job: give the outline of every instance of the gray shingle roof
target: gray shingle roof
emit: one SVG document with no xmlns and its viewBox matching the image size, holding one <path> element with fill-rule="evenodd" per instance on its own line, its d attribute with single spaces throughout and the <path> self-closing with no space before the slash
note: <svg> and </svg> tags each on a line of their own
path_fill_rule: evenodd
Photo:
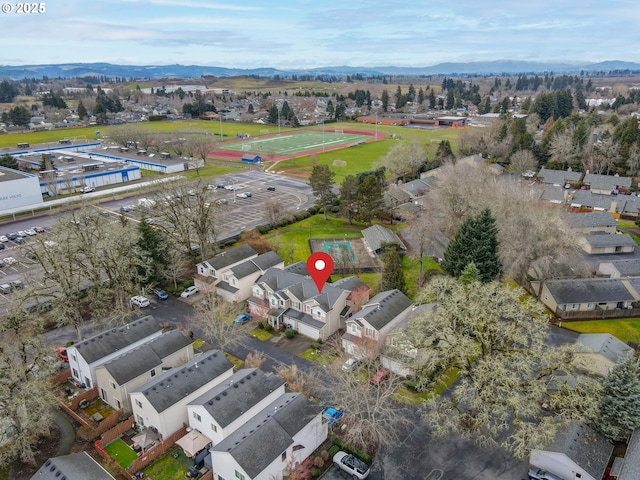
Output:
<svg viewBox="0 0 640 480">
<path fill-rule="evenodd" d="M 332 283 L 332 285 L 341 289 L 346 290 L 352 292 L 361 288 L 369 289 L 368 285 L 356 276 L 351 276 L 349 277 L 342 278 Z"/>
<path fill-rule="evenodd" d="M 279 264 L 283 263 L 283 259 L 274 251 L 270 251 L 264 253 L 253 259 L 251 261 L 257 265 L 260 269 L 264 271 L 271 267 L 274 267 Z"/>
<path fill-rule="evenodd" d="M 315 319 L 310 315 L 299 311 L 292 308 L 287 308 L 283 313 L 283 315 L 288 317 L 293 318 L 303 323 L 311 326 L 317 329 L 320 329 L 324 327 L 325 323 L 321 321 Z"/>
<path fill-rule="evenodd" d="M 190 405 L 201 405 L 223 429 L 259 403 L 271 393 L 281 387 L 285 383 L 283 378 L 274 374 L 267 374 L 256 368 L 250 369 L 241 369 L 232 376 L 191 402 Z"/>
<path fill-rule="evenodd" d="M 85 452 L 79 452 L 48 459 L 31 478 L 31 480 L 76 480 L 80 479 L 103 480 L 116 480 L 105 470 L 90 456 Z"/>
<path fill-rule="evenodd" d="M 216 378 L 234 367 L 219 350 L 211 350 L 177 368 L 167 372 L 138 388 L 133 392 L 141 392 L 158 413 L 162 412 Z"/>
<path fill-rule="evenodd" d="M 629 442 L 625 455 L 623 465 L 620 474 L 617 478 L 617 480 L 636 480 L 640 479 L 640 428 L 634 431 Z"/>
<path fill-rule="evenodd" d="M 291 273 L 295 273 L 301 275 L 309 275 L 306 265 L 306 262 L 302 261 L 291 264 L 285 267 L 284 270 Z"/>
<path fill-rule="evenodd" d="M 260 271 L 257 265 L 250 260 L 245 262 L 244 262 L 231 268 L 231 270 L 236 278 L 241 279 L 256 272 Z"/>
<path fill-rule="evenodd" d="M 625 246 L 623 247 L 631 246 L 635 247 L 636 243 L 630 235 L 625 233 L 621 234 L 599 234 L 595 233 L 595 234 L 584 235 L 584 238 L 590 246 L 595 247 L 618 246 Z"/>
<path fill-rule="evenodd" d="M 309 401 L 301 393 L 289 393 L 283 395 L 264 409 L 248 422 L 222 441 L 213 447 L 210 451 L 228 452 L 239 464 L 249 477 L 254 478 L 283 453 L 294 441 L 293 437 L 299 432 L 321 411 L 321 407 Z"/>
<path fill-rule="evenodd" d="M 602 262 L 605 263 L 611 263 L 614 268 L 619 272 L 621 276 L 625 276 L 640 275 L 640 259 L 632 259 L 628 260 L 617 260 L 609 262 Z"/>
<path fill-rule="evenodd" d="M 325 312 L 330 311 L 334 306 L 336 302 L 344 292 L 344 290 L 328 283 L 324 286 L 321 294 L 319 294 L 316 284 L 310 277 L 292 273 L 288 271 L 275 268 L 269 268 L 257 281 L 258 284 L 263 283 L 267 285 L 271 290 L 286 299 L 293 296 L 302 302 L 314 298 Z M 290 295 L 287 295 L 284 290 L 288 291 Z"/>
<path fill-rule="evenodd" d="M 406 248 L 397 235 L 390 230 L 377 224 L 362 230 L 364 240 L 371 250 L 375 252 L 381 248 L 382 243 L 398 243 L 403 249 Z"/>
<path fill-rule="evenodd" d="M 629 177 L 593 174 L 589 173 L 584 175 L 583 183 L 590 185 L 592 189 L 597 189 L 613 191 L 617 187 L 624 187 L 628 188 L 632 183 L 632 179 Z"/>
<path fill-rule="evenodd" d="M 405 295 L 397 289 L 392 290 L 379 293 L 368 302 L 363 307 L 360 311 L 354 314 L 353 319 L 363 319 L 378 331 L 379 331 L 401 313 L 412 305 L 412 301 Z"/>
<path fill-rule="evenodd" d="M 214 269 L 218 270 L 247 259 L 258 254 L 249 244 L 243 244 L 220 253 L 207 261 Z"/>
<path fill-rule="evenodd" d="M 591 475 L 594 479 L 601 479 L 607 466 L 609 458 L 613 450 L 613 445 L 602 436 L 583 423 L 578 422 L 574 422 L 561 429 L 550 446 L 543 450 L 554 452 L 564 453 L 572 460 Z"/>
<path fill-rule="evenodd" d="M 558 304 L 613 302 L 633 301 L 634 299 L 632 295 L 624 285 L 620 279 L 602 278 L 585 278 L 583 279 L 570 279 L 548 280 L 544 283 Z"/>
<path fill-rule="evenodd" d="M 542 168 L 538 174 L 538 178 L 541 178 L 543 183 L 552 184 L 558 184 L 562 185 L 567 182 L 576 182 L 581 179 L 583 174 L 580 172 L 572 172 L 560 170 L 553 170 Z"/>
<path fill-rule="evenodd" d="M 149 336 L 161 331 L 161 327 L 153 316 L 149 315 L 138 319 L 122 327 L 114 328 L 101 333 L 73 345 L 82 356 L 88 364 L 92 363 L 127 347 Z"/>
<path fill-rule="evenodd" d="M 633 353 L 633 349 L 626 344 L 610 334 L 606 333 L 604 334 L 580 334 L 576 340 L 576 343 L 582 344 L 594 353 L 600 354 L 611 361 L 617 363 Z"/>
<path fill-rule="evenodd" d="M 412 197 L 416 197 L 423 196 L 430 187 L 432 180 L 431 178 L 425 178 L 423 179 L 418 179 L 402 184 L 398 188 L 405 191 Z"/>
<path fill-rule="evenodd" d="M 108 362 L 103 365 L 118 384 L 122 385 L 139 376 L 162 364 L 162 359 L 172 354 L 189 345 L 193 341 L 177 330 L 172 330 L 133 350 L 129 351 L 122 355 Z"/>
<path fill-rule="evenodd" d="M 617 222 L 608 212 L 598 211 L 599 212 L 583 213 L 570 213 L 567 217 L 567 221 L 570 226 L 577 227 L 608 227 L 617 226 Z"/>
</svg>

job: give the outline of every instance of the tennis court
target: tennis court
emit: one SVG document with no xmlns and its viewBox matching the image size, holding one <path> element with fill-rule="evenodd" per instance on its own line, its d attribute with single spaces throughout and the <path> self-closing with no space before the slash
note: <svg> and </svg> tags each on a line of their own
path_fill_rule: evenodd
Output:
<svg viewBox="0 0 640 480">
<path fill-rule="evenodd" d="M 245 153 L 247 152 L 266 155 L 287 155 L 311 152 L 326 149 L 342 148 L 371 140 L 371 135 L 364 134 L 344 133 L 332 131 L 311 131 L 296 133 L 285 133 L 266 137 L 248 138 L 240 141 L 227 143 L 219 145 L 220 149 L 228 150 Z"/>
</svg>

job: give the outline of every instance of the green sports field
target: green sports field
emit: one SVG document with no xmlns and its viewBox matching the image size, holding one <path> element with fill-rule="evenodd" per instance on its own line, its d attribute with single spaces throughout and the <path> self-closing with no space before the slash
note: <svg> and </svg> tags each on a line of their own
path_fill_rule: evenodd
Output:
<svg viewBox="0 0 640 480">
<path fill-rule="evenodd" d="M 282 155 L 287 155 L 301 153 L 307 153 L 315 151 L 321 151 L 325 148 L 332 149 L 339 145 L 348 145 L 361 143 L 371 139 L 371 135 L 363 135 L 344 133 L 335 133 L 333 130 L 324 132 L 318 131 L 303 131 L 293 134 L 289 133 L 285 133 L 273 136 L 254 138 L 247 138 L 237 142 L 220 145 L 219 149 L 229 150 L 239 152 L 248 152 L 261 154 Z"/>
</svg>

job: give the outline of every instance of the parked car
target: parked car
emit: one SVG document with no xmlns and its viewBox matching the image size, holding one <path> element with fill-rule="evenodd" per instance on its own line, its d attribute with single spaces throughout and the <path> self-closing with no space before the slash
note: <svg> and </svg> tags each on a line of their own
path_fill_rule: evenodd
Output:
<svg viewBox="0 0 640 480">
<path fill-rule="evenodd" d="M 8 266 L 15 264 L 16 262 L 15 258 L 11 257 L 7 257 L 4 259 L 4 263 L 7 267 Z"/>
<path fill-rule="evenodd" d="M 5 249 L 5 245 L 4 243 L 0 243 L 0 250 L 1 250 Z"/>
<path fill-rule="evenodd" d="M 391 371 L 387 368 L 383 367 L 378 370 L 370 379 L 370 383 L 374 385 L 380 385 L 381 383 L 389 378 Z"/>
<path fill-rule="evenodd" d="M 356 480 L 364 480 L 369 476 L 370 470 L 368 465 L 353 455 L 340 450 L 333 456 L 333 463 L 340 469 L 352 476 Z"/>
<path fill-rule="evenodd" d="M 337 421 L 343 415 L 345 410 L 342 408 L 327 407 L 323 412 L 323 417 L 327 422 L 328 425 L 331 425 Z"/>
<path fill-rule="evenodd" d="M 81 193 L 89 193 L 95 191 L 95 188 L 90 186 L 86 186 L 82 188 Z"/>
<path fill-rule="evenodd" d="M 24 288 L 24 283 L 20 280 L 12 280 L 10 283 L 13 289 L 20 289 Z"/>
<path fill-rule="evenodd" d="M 69 362 L 68 358 L 67 349 L 68 348 L 60 346 L 62 347 L 58 347 L 55 349 L 56 355 L 56 357 L 65 362 Z"/>
<path fill-rule="evenodd" d="M 360 362 L 358 359 L 351 357 L 353 358 L 349 358 L 344 364 L 343 363 L 342 370 L 346 372 L 350 372 L 355 371 Z"/>
<path fill-rule="evenodd" d="M 252 197 L 252 192 L 244 192 L 236 195 L 238 196 L 236 197 L 241 198 L 247 198 Z"/>
<path fill-rule="evenodd" d="M 9 240 L 9 238 L 7 236 L 3 235 L 1 236 L 0 237 L 0 242 L 5 243 L 3 242 L 8 242 Z"/>
<path fill-rule="evenodd" d="M 15 243 L 20 244 L 24 244 L 25 242 L 25 237 L 19 236 L 17 238 L 13 240 Z"/>
<path fill-rule="evenodd" d="M 18 237 L 23 237 L 23 238 L 28 236 L 29 235 L 25 232 L 27 231 L 18 231 L 17 233 Z"/>
<path fill-rule="evenodd" d="M 180 296 L 183 298 L 187 298 L 191 296 L 195 295 L 199 292 L 198 288 L 194 286 L 190 286 L 182 292 Z"/>
<path fill-rule="evenodd" d="M 528 472 L 529 480 L 564 480 L 559 476 L 554 474 L 546 471 L 542 469 L 535 468 L 531 468 Z"/>
<path fill-rule="evenodd" d="M 37 232 L 35 233 L 45 233 L 46 230 L 42 227 L 37 226 L 35 227 L 32 228 Z"/>
<path fill-rule="evenodd" d="M 9 240 L 13 241 L 14 240 L 18 237 L 18 233 L 12 232 L 11 233 L 7 233 L 6 236 Z"/>
<path fill-rule="evenodd" d="M 13 289 L 10 284 L 0 284 L 0 293 L 3 294 L 7 294 L 11 293 Z"/>
<path fill-rule="evenodd" d="M 162 300 L 166 300 L 168 297 L 168 296 L 167 292 L 160 287 L 154 287 L 152 290 L 152 291 L 156 297 Z"/>
<path fill-rule="evenodd" d="M 267 191 L 274 191 L 277 189 L 273 186 L 269 186 L 268 188 L 267 186 Z"/>
<path fill-rule="evenodd" d="M 149 306 L 150 304 L 149 300 L 146 297 L 142 296 L 135 296 L 130 299 L 130 305 L 132 308 L 136 306 L 140 308 L 144 308 Z"/>
<path fill-rule="evenodd" d="M 228 200 L 226 199 L 219 199 L 217 200 L 216 200 L 215 204 L 219 206 L 228 204 Z"/>
<path fill-rule="evenodd" d="M 124 213 L 128 213 L 130 211 L 130 207 L 128 206 L 122 206 L 121 208 L 120 206 L 120 211 Z"/>
<path fill-rule="evenodd" d="M 25 233 L 29 236 L 33 236 L 37 235 L 37 233 L 34 228 L 30 228 L 30 229 L 25 230 Z"/>
<path fill-rule="evenodd" d="M 248 313 L 241 313 L 233 320 L 233 324 L 240 325 L 246 323 L 252 319 L 252 315 Z"/>
</svg>

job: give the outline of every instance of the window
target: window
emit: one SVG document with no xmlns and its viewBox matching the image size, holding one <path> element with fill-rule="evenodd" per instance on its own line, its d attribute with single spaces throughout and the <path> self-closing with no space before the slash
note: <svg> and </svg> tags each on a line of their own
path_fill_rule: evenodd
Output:
<svg viewBox="0 0 640 480">
<path fill-rule="evenodd" d="M 116 382 L 114 382 L 110 380 L 109 382 L 111 387 L 113 388 L 111 389 L 116 389 L 117 387 L 115 383 Z"/>
<path fill-rule="evenodd" d="M 193 414 L 193 418 L 199 422 L 201 422 L 201 417 L 198 413 L 194 411 Z"/>
<path fill-rule="evenodd" d="M 79 375 L 78 372 L 74 367 L 73 369 L 73 377 L 77 379 L 78 377 L 79 379 Z"/>
<path fill-rule="evenodd" d="M 150 372 L 150 376 L 153 377 L 157 374 L 156 373 L 155 369 L 152 369 Z"/>
<path fill-rule="evenodd" d="M 282 454 L 281 457 L 282 461 L 286 461 L 287 455 L 286 449 Z"/>
<path fill-rule="evenodd" d="M 273 296 L 270 300 L 271 305 L 273 306 L 277 306 L 278 302 L 279 301 L 275 298 Z"/>
<path fill-rule="evenodd" d="M 116 408 L 119 410 L 122 408 L 121 403 L 119 399 L 114 399 L 116 404 Z"/>
<path fill-rule="evenodd" d="M 137 421 L 136 423 L 140 426 L 144 426 L 144 422 L 143 418 L 139 415 L 136 415 L 137 419 Z"/>
<path fill-rule="evenodd" d="M 305 310 L 306 312 L 307 313 L 311 313 L 311 306 L 307 305 L 306 306 Z"/>
<path fill-rule="evenodd" d="M 358 331 L 357 325 L 355 323 L 351 323 L 349 326 L 349 332 L 353 334 L 356 334 Z"/>
<path fill-rule="evenodd" d="M 136 399 L 135 402 L 136 406 L 139 406 L 137 407 L 142 408 L 142 405 L 140 401 Z M 138 423 L 140 423 L 139 421 Z"/>
<path fill-rule="evenodd" d="M 213 432 L 217 432 L 217 426 L 215 424 L 211 424 L 211 428 Z"/>
<path fill-rule="evenodd" d="M 369 337 L 375 338 L 376 333 L 374 329 L 370 327 L 365 327 L 365 335 Z"/>
<path fill-rule="evenodd" d="M 285 301 L 281 299 L 280 302 L 280 306 L 285 306 Z"/>
<path fill-rule="evenodd" d="M 235 477 L 240 480 L 245 480 L 245 476 L 241 473 L 236 470 L 235 473 Z"/>
<path fill-rule="evenodd" d="M 106 402 L 107 400 L 107 395 L 105 390 L 101 388 L 100 391 L 101 396 L 102 400 Z"/>
<path fill-rule="evenodd" d="M 295 310 L 300 310 L 300 302 L 294 301 L 292 301 L 292 308 L 297 309 Z"/>
<path fill-rule="evenodd" d="M 75 355 L 71 354 L 70 356 L 73 361 L 77 361 Z"/>
<path fill-rule="evenodd" d="M 577 310 L 579 308 L 579 304 L 572 304 L 572 308 L 573 310 Z"/>
</svg>

